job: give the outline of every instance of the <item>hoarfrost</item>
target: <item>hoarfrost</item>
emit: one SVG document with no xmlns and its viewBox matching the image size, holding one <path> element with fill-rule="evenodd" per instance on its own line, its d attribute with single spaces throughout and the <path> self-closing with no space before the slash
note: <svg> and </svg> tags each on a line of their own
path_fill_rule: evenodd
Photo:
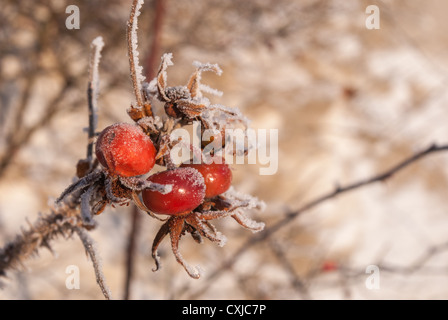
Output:
<svg viewBox="0 0 448 320">
<path fill-rule="evenodd" d="M 204 177 L 199 172 L 199 171 L 193 168 L 189 167 L 182 167 L 184 168 L 179 168 L 170 172 L 172 172 L 177 175 L 182 179 L 185 180 L 189 180 L 191 181 L 193 186 L 205 186 L 205 184 Z"/>
<path fill-rule="evenodd" d="M 101 52 L 104 46 L 104 42 L 102 37 L 98 36 L 91 42 L 91 46 L 93 50 L 93 55 L 90 61 L 89 67 L 90 69 L 90 79 L 92 83 L 96 86 L 97 86 L 99 81 L 98 70 L 101 56 Z"/>
<path fill-rule="evenodd" d="M 167 194 L 171 192 L 172 192 L 173 186 L 172 184 L 167 184 L 165 185 L 154 183 L 147 181 L 146 182 L 145 186 L 147 186 L 146 188 L 156 191 L 160 192 L 162 194 Z"/>
<path fill-rule="evenodd" d="M 140 126 L 150 128 L 153 130 L 151 131 L 157 131 L 163 128 L 163 123 L 160 117 L 158 116 L 155 116 L 151 117 L 144 117 L 137 122 Z"/>
<path fill-rule="evenodd" d="M 251 122 L 247 117 L 243 115 L 239 108 L 233 107 L 234 108 L 229 107 L 219 104 L 214 104 L 209 107 L 212 109 L 218 110 L 223 112 L 223 116 L 225 116 L 227 120 L 228 119 L 237 120 L 242 123 L 245 127 L 249 127 Z"/>
<path fill-rule="evenodd" d="M 100 61 L 102 48 L 104 47 L 104 43 L 103 38 L 100 36 L 94 39 L 91 44 L 92 52 L 89 63 L 89 87 L 88 91 L 89 113 L 89 128 L 86 130 L 88 134 L 89 141 L 88 152 L 87 156 L 89 161 L 91 161 L 92 154 L 92 144 L 93 138 L 98 122 L 98 117 L 97 112 L 98 108 L 97 103 L 99 92 L 99 63 Z"/>
<path fill-rule="evenodd" d="M 240 223 L 244 227 L 254 232 L 260 231 L 264 229 L 265 224 L 261 222 L 257 222 L 251 219 L 244 215 L 244 210 L 252 209 L 256 209 L 261 211 L 265 210 L 266 206 L 265 202 L 262 201 L 257 198 L 250 195 L 238 192 L 231 186 L 228 191 L 223 194 L 229 202 L 230 201 L 231 205 L 235 207 L 239 207 L 232 212 L 232 217 Z"/>
<path fill-rule="evenodd" d="M 133 6 L 133 10 L 131 13 L 131 17 L 132 23 L 130 27 L 129 35 L 130 39 L 129 48 L 130 52 L 129 52 L 131 63 L 134 67 L 134 72 L 130 71 L 135 75 L 134 84 L 136 93 L 141 93 L 142 83 L 144 82 L 145 78 L 142 73 L 143 69 L 139 64 L 139 53 L 137 49 L 138 47 L 138 39 L 137 35 L 138 23 L 138 17 L 140 14 L 140 10 L 145 0 L 139 0 L 134 2 L 135 6 Z"/>
<path fill-rule="evenodd" d="M 157 78 L 153 78 L 149 83 L 145 81 L 145 82 L 142 83 L 142 88 L 148 97 L 152 98 L 157 92 Z"/>
<path fill-rule="evenodd" d="M 99 252 L 96 244 L 93 240 L 84 229 L 76 228 L 75 230 L 82 242 L 85 248 L 89 255 L 94 267 L 95 272 L 96 280 L 101 289 L 104 296 L 109 300 L 112 298 L 112 294 L 106 282 L 104 274 L 102 270 L 102 261 L 98 252 Z"/>
<path fill-rule="evenodd" d="M 159 192 L 163 194 L 167 194 L 171 192 L 173 188 L 173 184 L 161 184 L 152 182 L 147 180 L 143 180 L 137 177 L 120 177 L 120 182 L 125 186 L 130 189 L 135 190 L 139 190 L 148 189 Z"/>
<path fill-rule="evenodd" d="M 191 160 L 194 162 L 192 163 L 197 163 L 194 161 L 199 161 L 200 159 L 201 163 L 205 163 L 207 159 L 207 156 L 203 153 L 201 149 L 197 147 L 190 143 L 188 143 L 182 140 L 176 140 L 175 136 L 173 135 L 174 136 L 170 136 L 171 142 L 176 142 L 175 146 L 176 147 L 170 150 L 183 150 L 181 151 L 187 153 L 188 151 L 193 154 L 193 157 L 194 158 L 190 159 L 189 155 L 187 160 L 183 163 L 187 164 L 191 163 Z M 177 164 L 171 153 L 170 152 L 170 157 L 172 162 Z"/>
<path fill-rule="evenodd" d="M 262 231 L 266 225 L 262 222 L 258 222 L 249 218 L 243 214 L 238 210 L 236 210 L 232 216 L 234 219 L 238 221 L 240 225 L 241 225 L 245 228 L 250 230 L 255 233 L 256 232 Z"/>
<path fill-rule="evenodd" d="M 216 96 L 217 96 L 221 97 L 223 94 L 223 92 L 214 88 L 209 87 L 209 86 L 204 84 L 200 84 L 199 89 L 201 91 L 212 94 Z"/>
<path fill-rule="evenodd" d="M 94 227 L 95 223 L 92 216 L 90 202 L 94 193 L 96 186 L 92 185 L 82 194 L 81 199 L 81 203 L 80 207 L 81 215 L 83 222 L 83 223 Z"/>
<path fill-rule="evenodd" d="M 188 87 L 191 93 L 192 97 L 202 97 L 202 93 L 201 90 L 220 96 L 223 93 L 207 86 L 201 85 L 201 75 L 203 71 L 210 71 L 216 73 L 217 75 L 221 75 L 222 71 L 217 64 L 203 63 L 196 61 L 192 63 L 196 67 L 196 71 L 192 75 L 189 80 Z"/>
<path fill-rule="evenodd" d="M 245 128 L 249 128 L 250 124 L 250 120 L 244 116 L 238 108 L 232 108 L 228 107 L 218 104 L 214 104 L 202 111 L 201 115 L 202 119 L 208 124 L 211 129 L 221 130 L 222 128 L 231 129 L 239 124 Z"/>
<path fill-rule="evenodd" d="M 218 246 L 223 247 L 227 242 L 227 238 L 225 235 L 218 231 L 216 229 L 213 225 L 207 222 L 203 222 L 199 220 L 198 219 L 198 223 L 207 238 L 212 239 L 218 243 Z"/>
<path fill-rule="evenodd" d="M 166 53 L 162 55 L 161 60 L 162 61 L 158 72 L 157 79 L 157 84 L 158 92 L 161 96 L 162 100 L 167 101 L 171 100 L 166 96 L 165 92 L 165 89 L 167 85 L 167 75 L 166 70 L 168 67 L 173 65 L 172 58 L 173 57 L 172 53 Z"/>
<path fill-rule="evenodd" d="M 201 72 L 204 71 L 210 71 L 215 72 L 219 77 L 222 73 L 222 69 L 219 66 L 218 64 L 204 63 L 202 63 L 198 61 L 194 61 L 193 64 L 193 66 L 197 68 L 197 70 Z"/>
<path fill-rule="evenodd" d="M 172 60 L 173 58 L 173 54 L 171 53 L 165 53 L 164 55 L 163 53 L 161 60 L 162 58 L 162 70 L 166 70 L 168 66 L 172 66 L 173 64 Z"/>
<path fill-rule="evenodd" d="M 174 253 L 179 263 L 184 267 L 187 272 L 191 277 L 196 279 L 200 278 L 203 273 L 203 269 L 199 266 L 197 266 L 193 267 L 189 265 L 178 251 Z"/>
</svg>

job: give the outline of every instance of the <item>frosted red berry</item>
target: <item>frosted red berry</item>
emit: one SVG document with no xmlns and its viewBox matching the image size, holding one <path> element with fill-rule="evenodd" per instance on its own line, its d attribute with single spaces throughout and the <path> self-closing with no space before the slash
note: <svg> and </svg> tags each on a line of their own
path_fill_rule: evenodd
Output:
<svg viewBox="0 0 448 320">
<path fill-rule="evenodd" d="M 157 214 L 174 215 L 179 215 L 190 212 L 197 207 L 203 202 L 205 194 L 205 186 L 203 176 L 196 170 L 192 168 L 176 168 L 176 169 L 160 172 L 150 176 L 147 180 L 156 183 L 166 185 L 172 185 L 172 189 L 170 193 L 163 194 L 159 192 L 148 189 L 143 190 L 142 194 L 142 198 L 145 205 L 149 210 Z"/>
<path fill-rule="evenodd" d="M 126 123 L 117 123 L 105 128 L 98 137 L 95 150 L 98 161 L 113 175 L 119 175 L 123 177 L 129 177 L 141 175 L 148 173 L 153 167 L 155 163 L 156 150 L 151 140 L 143 131 L 139 126 Z"/>
<path fill-rule="evenodd" d="M 182 164 L 181 167 L 189 167 L 198 170 L 203 177 L 206 187 L 206 191 L 205 198 L 211 198 L 218 195 L 223 193 L 229 189 L 231 185 L 232 179 L 232 174 L 231 170 L 227 164 L 225 164 L 223 159 L 221 164 L 214 163 L 208 164 L 203 163 L 199 164 Z"/>
</svg>

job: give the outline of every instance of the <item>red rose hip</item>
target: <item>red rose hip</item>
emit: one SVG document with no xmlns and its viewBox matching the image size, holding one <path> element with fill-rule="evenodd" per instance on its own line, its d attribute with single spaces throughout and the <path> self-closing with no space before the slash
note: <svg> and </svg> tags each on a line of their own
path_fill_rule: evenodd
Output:
<svg viewBox="0 0 448 320">
<path fill-rule="evenodd" d="M 199 164 L 182 164 L 181 167 L 188 167 L 193 168 L 199 171 L 204 178 L 206 189 L 205 198 L 211 198 L 218 195 L 223 193 L 229 189 L 231 185 L 232 179 L 232 174 L 231 170 L 227 164 L 225 164 L 223 159 L 223 164 L 218 164 L 214 163 L 208 164 L 203 163 Z"/>
<path fill-rule="evenodd" d="M 201 204 L 205 195 L 205 186 L 203 176 L 196 170 L 192 168 L 176 168 L 176 169 L 160 172 L 150 176 L 147 180 L 156 183 L 167 185 L 172 185 L 172 191 L 166 194 L 148 189 L 143 190 L 142 194 L 142 198 L 145 205 L 149 210 L 157 214 L 174 215 L 179 215 L 190 212 Z"/>
<path fill-rule="evenodd" d="M 126 123 L 117 123 L 105 128 L 98 137 L 95 150 L 98 161 L 108 170 L 111 175 L 119 175 L 123 177 L 129 177 L 141 175 L 148 173 L 153 167 L 155 163 L 156 150 L 151 140 L 143 131 L 139 126 Z"/>
</svg>

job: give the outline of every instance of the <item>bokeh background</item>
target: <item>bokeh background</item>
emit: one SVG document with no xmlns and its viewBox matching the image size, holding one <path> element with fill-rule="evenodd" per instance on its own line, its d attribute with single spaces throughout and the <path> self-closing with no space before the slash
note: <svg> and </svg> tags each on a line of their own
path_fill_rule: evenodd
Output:
<svg viewBox="0 0 448 320">
<path fill-rule="evenodd" d="M 234 165 L 234 185 L 237 190 L 255 195 L 267 203 L 266 211 L 252 213 L 251 217 L 265 222 L 268 228 L 297 208 L 343 185 L 373 176 L 434 143 L 448 144 L 448 90 L 448 38 L 447 2 L 441 0 L 419 1 L 266 0 L 238 1 L 201 0 L 197 1 L 165 0 L 163 13 L 157 11 L 155 1 L 146 1 L 139 19 L 139 45 L 141 60 L 145 66 L 153 41 L 155 16 L 162 14 L 158 55 L 172 51 L 175 65 L 168 69 L 168 82 L 171 86 L 184 84 L 193 70 L 192 61 L 219 63 L 224 75 L 204 74 L 203 82 L 224 92 L 222 97 L 210 97 L 212 102 L 239 108 L 251 119 L 253 128 L 279 129 L 279 168 L 275 175 L 259 176 L 259 165 Z M 172 256 L 168 240 L 160 246 L 163 268 L 154 274 L 150 248 L 160 223 L 141 212 L 130 299 L 448 299 L 448 187 L 448 154 L 442 152 L 423 158 L 384 182 L 361 188 L 327 201 L 305 212 L 268 238 L 245 251 L 232 266 L 213 279 L 206 278 L 221 267 L 254 234 L 243 229 L 231 219 L 219 221 L 215 224 L 230 239 L 223 249 L 209 242 L 199 245 L 186 236 L 179 247 L 187 261 L 204 269 L 204 278 L 191 280 Z M 77 160 L 85 156 L 87 116 L 87 76 L 90 42 L 100 34 L 105 42 L 100 66 L 99 129 L 118 121 L 128 121 L 126 110 L 134 99 L 129 75 L 125 30 L 132 0 L 21 1 L 3 0 L 0 10 L 0 246 L 4 245 L 36 219 L 73 179 Z M 103 299 L 90 262 L 79 239 L 75 237 L 53 241 L 54 254 L 42 249 L 36 257 L 26 260 L 19 271 L 10 271 L 2 281 L 0 299 Z M 124 292 L 126 251 L 132 214 L 129 207 L 108 208 L 97 218 L 98 227 L 90 233 L 97 244 L 106 278 L 115 299 L 122 299 Z M 369 30 L 365 27 L 366 7 L 373 4 L 380 8 L 380 30 Z M 67 30 L 65 7 L 74 4 L 80 8 L 80 30 Z M 80 290 L 66 289 L 66 268 L 71 265 L 80 267 Z M 366 284 L 368 265 L 380 266 L 380 289 L 369 289 Z"/>
</svg>

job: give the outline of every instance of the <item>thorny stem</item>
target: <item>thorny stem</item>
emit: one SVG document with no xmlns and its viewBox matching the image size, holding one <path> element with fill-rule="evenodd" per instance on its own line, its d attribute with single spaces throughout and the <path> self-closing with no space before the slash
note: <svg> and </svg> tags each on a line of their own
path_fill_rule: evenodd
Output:
<svg viewBox="0 0 448 320">
<path fill-rule="evenodd" d="M 6 276 L 7 271 L 13 269 L 17 269 L 23 266 L 22 262 L 32 256 L 37 254 L 39 249 L 44 247 L 53 252 L 49 242 L 59 236 L 66 238 L 70 238 L 75 231 L 78 234 L 82 242 L 92 261 L 94 268 L 97 281 L 106 299 L 111 299 L 110 291 L 105 283 L 105 279 L 101 269 L 97 253 L 94 247 L 93 241 L 84 229 L 82 220 L 79 214 L 79 211 L 76 204 L 67 200 L 53 208 L 50 214 L 40 216 L 34 224 L 29 224 L 28 230 L 22 230 L 22 234 L 17 235 L 15 239 L 7 244 L 2 248 L 0 248 L 0 276 Z"/>
<path fill-rule="evenodd" d="M 448 144 L 440 145 L 432 144 L 423 150 L 414 154 L 388 169 L 383 172 L 369 178 L 363 179 L 345 186 L 337 186 L 334 190 L 315 199 L 309 202 L 298 209 L 287 213 L 285 217 L 248 240 L 228 259 L 222 263 L 221 267 L 217 269 L 207 277 L 206 283 L 210 283 L 220 277 L 224 272 L 232 267 L 240 257 L 249 249 L 258 243 L 263 241 L 271 237 L 275 233 L 284 227 L 288 225 L 301 214 L 319 205 L 340 195 L 357 189 L 369 185 L 379 182 L 384 182 L 398 172 L 413 163 L 430 154 L 448 150 Z M 195 299 L 205 292 L 210 286 L 205 286 L 189 295 L 189 299 Z"/>
<path fill-rule="evenodd" d="M 29 230 L 22 230 L 22 234 L 17 235 L 15 239 L 4 246 L 0 251 L 0 275 L 5 276 L 7 270 L 17 268 L 22 266 L 22 261 L 27 259 L 36 253 L 40 247 L 45 247 L 51 251 L 49 241 L 59 235 L 66 237 L 70 236 L 73 230 L 74 225 L 82 223 L 76 217 L 72 216 L 71 211 L 68 211 L 66 216 L 58 212 L 53 212 L 48 215 L 40 217 L 34 225 L 30 225 Z"/>
</svg>

